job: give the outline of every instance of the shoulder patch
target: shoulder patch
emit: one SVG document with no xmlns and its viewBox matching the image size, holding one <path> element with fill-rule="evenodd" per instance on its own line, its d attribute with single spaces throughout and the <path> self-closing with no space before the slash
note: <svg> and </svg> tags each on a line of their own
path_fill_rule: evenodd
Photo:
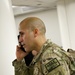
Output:
<svg viewBox="0 0 75 75">
<path fill-rule="evenodd" d="M 52 58 L 54 59 L 50 59 L 52 60 L 48 62 L 45 66 L 48 71 L 48 72 L 52 72 L 51 71 L 59 66 L 60 66 L 60 65 L 59 61 L 55 58 Z"/>
</svg>

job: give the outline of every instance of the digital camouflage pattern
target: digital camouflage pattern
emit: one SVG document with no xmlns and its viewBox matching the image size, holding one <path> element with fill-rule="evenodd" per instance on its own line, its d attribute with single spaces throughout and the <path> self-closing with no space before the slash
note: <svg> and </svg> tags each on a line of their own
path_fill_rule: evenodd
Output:
<svg viewBox="0 0 75 75">
<path fill-rule="evenodd" d="M 71 62 L 70 65 L 71 75 L 75 75 L 75 50 L 71 49 L 68 49 L 68 50 L 67 54 Z"/>
<path fill-rule="evenodd" d="M 53 43 L 49 40 L 48 39 L 41 49 L 38 55 L 35 57 L 34 58 L 29 66 L 26 66 L 25 61 L 16 62 L 18 61 L 16 60 L 13 61 L 13 65 L 15 69 L 15 75 L 72 75 L 70 74 L 71 72 L 69 68 L 70 66 L 71 61 L 70 63 L 70 61 L 67 55 L 66 55 L 64 50 L 60 47 Z"/>
</svg>

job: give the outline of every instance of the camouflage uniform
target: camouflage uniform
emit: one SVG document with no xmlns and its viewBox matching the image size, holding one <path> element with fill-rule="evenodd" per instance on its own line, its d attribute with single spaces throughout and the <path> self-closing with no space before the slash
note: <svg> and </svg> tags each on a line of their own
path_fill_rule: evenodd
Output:
<svg viewBox="0 0 75 75">
<path fill-rule="evenodd" d="M 42 47 L 38 55 L 35 57 L 34 58 L 30 65 L 28 66 L 26 66 L 24 61 L 17 62 L 16 60 L 12 62 L 14 63 L 13 64 L 15 68 L 15 75 L 70 75 L 70 72 L 68 64 L 70 63 L 69 59 L 68 58 L 64 53 L 64 49 L 63 51 L 60 47 L 53 43 L 49 40 L 46 41 L 46 42 Z"/>
</svg>

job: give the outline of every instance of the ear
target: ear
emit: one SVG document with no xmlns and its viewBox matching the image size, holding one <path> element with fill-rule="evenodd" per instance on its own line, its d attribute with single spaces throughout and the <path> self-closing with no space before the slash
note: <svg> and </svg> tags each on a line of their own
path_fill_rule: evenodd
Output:
<svg viewBox="0 0 75 75">
<path fill-rule="evenodd" d="M 37 37 L 39 33 L 39 31 L 40 30 L 36 29 L 34 31 L 34 37 Z"/>
</svg>

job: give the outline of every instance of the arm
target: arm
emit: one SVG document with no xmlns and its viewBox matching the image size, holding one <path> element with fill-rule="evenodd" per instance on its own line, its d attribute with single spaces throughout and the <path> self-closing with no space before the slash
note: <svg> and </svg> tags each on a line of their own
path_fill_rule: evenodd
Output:
<svg viewBox="0 0 75 75">
<path fill-rule="evenodd" d="M 14 65 L 15 75 L 31 75 L 32 75 L 33 71 L 33 69 L 29 68 L 31 67 L 26 66 L 24 58 L 28 53 L 24 52 L 21 50 L 20 49 L 17 45 L 16 54 L 16 58 L 18 59 L 15 59 L 12 63 L 13 67 Z M 29 74 L 29 73 L 30 73 L 31 74 Z"/>
<path fill-rule="evenodd" d="M 12 63 L 13 67 L 14 65 L 15 75 L 28 75 L 28 68 L 25 64 L 24 60 L 20 61 L 16 61 L 18 60 L 16 58 Z"/>
<path fill-rule="evenodd" d="M 53 52 L 49 52 L 52 50 L 48 50 L 43 54 L 42 59 L 42 66 L 43 74 L 46 75 L 70 75 L 69 67 L 68 66 L 65 60 L 63 60 L 65 59 L 60 56 L 63 55 L 58 53 L 57 55 L 56 53 L 52 51 Z"/>
</svg>

